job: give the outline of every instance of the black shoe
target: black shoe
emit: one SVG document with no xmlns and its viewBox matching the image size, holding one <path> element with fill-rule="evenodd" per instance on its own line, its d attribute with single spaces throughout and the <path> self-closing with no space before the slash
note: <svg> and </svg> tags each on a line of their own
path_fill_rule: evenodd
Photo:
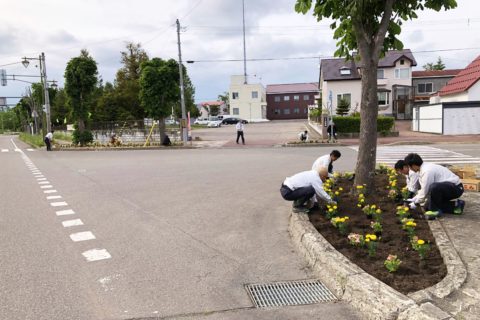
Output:
<svg viewBox="0 0 480 320">
<path fill-rule="evenodd" d="M 309 209 L 306 207 L 302 205 L 303 206 L 294 206 L 292 207 L 292 211 L 295 213 L 309 213 Z"/>
</svg>

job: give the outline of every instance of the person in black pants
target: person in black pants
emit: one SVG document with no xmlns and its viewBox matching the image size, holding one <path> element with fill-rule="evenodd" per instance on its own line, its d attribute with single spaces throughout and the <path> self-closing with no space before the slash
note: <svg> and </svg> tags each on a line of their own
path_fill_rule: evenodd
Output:
<svg viewBox="0 0 480 320">
<path fill-rule="evenodd" d="M 51 151 L 51 143 L 53 139 L 53 131 L 54 133 L 53 129 L 52 131 L 47 133 L 44 139 L 44 141 L 46 145 L 46 149 L 47 151 Z"/>
<path fill-rule="evenodd" d="M 417 204 L 425 203 L 425 209 L 428 210 L 425 214 L 429 219 L 447 213 L 462 214 L 465 206 L 465 201 L 459 199 L 455 201 L 451 201 L 460 197 L 464 191 L 460 178 L 448 169 L 442 166 L 436 164 L 423 162 L 423 160 L 418 154 L 412 153 L 403 159 L 413 171 L 419 174 L 420 189 L 415 197 L 408 199 L 413 210 Z"/>
<path fill-rule="evenodd" d="M 236 142 L 238 145 L 239 141 L 240 136 L 242 140 L 242 144 L 245 144 L 244 133 L 244 125 L 242 121 L 243 120 L 239 120 L 237 124 L 236 125 L 237 135 Z"/>
</svg>

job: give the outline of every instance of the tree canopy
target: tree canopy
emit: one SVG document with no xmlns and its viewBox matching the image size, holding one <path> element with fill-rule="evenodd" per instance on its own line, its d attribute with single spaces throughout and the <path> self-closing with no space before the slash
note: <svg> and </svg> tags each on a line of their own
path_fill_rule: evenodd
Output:
<svg viewBox="0 0 480 320">
<path fill-rule="evenodd" d="M 443 70 L 445 69 L 445 65 L 442 60 L 441 57 L 438 57 L 437 61 L 434 65 L 434 63 L 428 63 L 423 66 L 424 70 L 428 71 L 437 70 Z"/>
</svg>

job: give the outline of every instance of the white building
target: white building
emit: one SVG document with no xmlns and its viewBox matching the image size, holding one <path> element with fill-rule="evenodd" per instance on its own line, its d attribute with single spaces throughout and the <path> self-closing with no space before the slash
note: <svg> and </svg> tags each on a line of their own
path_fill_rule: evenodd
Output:
<svg viewBox="0 0 480 320">
<path fill-rule="evenodd" d="M 399 51 L 388 51 L 383 58 L 379 60 L 377 75 L 379 114 L 388 115 L 393 116 L 398 119 L 406 119 L 411 117 L 413 101 L 412 78 L 412 66 L 416 66 L 416 62 L 410 50 L 407 49 Z M 350 102 L 350 112 L 359 112 L 361 107 L 361 70 L 362 66 L 361 62 L 351 61 L 347 61 L 342 58 L 335 59 L 322 59 L 320 75 L 322 101 L 323 107 L 329 107 L 329 101 L 331 97 L 333 115 L 341 98 Z"/>
<path fill-rule="evenodd" d="M 231 75 L 231 81 L 229 90 L 230 108 L 231 115 L 237 116 L 250 122 L 254 122 L 267 121 L 266 112 L 267 114 L 266 91 L 264 87 L 261 83 L 245 83 L 245 77 L 242 75 Z"/>
</svg>

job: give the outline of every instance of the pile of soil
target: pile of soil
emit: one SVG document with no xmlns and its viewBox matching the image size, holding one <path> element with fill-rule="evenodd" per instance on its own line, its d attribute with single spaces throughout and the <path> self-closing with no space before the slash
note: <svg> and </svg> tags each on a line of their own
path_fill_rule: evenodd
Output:
<svg viewBox="0 0 480 320">
<path fill-rule="evenodd" d="M 330 221 L 325 215 L 325 208 L 315 211 L 309 215 L 309 219 L 315 228 L 340 252 L 365 271 L 400 292 L 406 294 L 430 287 L 441 281 L 447 274 L 446 268 L 427 222 L 420 211 L 412 212 L 412 216 L 417 224 L 415 230 L 418 237 L 430 243 L 430 248 L 425 259 L 421 260 L 418 253 L 413 250 L 406 231 L 402 230 L 402 226 L 396 214 L 396 209 L 398 205 L 395 201 L 388 198 L 388 175 L 379 173 L 375 177 L 375 191 L 365 195 L 367 204 L 374 204 L 382 210 L 382 221 L 383 231 L 379 239 L 375 257 L 369 257 L 367 249 L 352 246 L 346 236 L 352 232 L 364 235 L 374 233 L 370 226 L 371 221 L 361 209 L 357 207 L 358 199 L 357 195 L 351 192 L 354 183 L 343 178 L 337 179 L 334 189 L 341 187 L 345 190 L 338 196 L 338 217 L 349 216 L 347 235 L 340 234 L 339 230 L 333 227 Z M 384 265 L 385 260 L 389 254 L 397 255 L 402 262 L 398 270 L 393 273 L 388 272 Z M 405 183 L 399 180 L 400 186 Z"/>
</svg>

